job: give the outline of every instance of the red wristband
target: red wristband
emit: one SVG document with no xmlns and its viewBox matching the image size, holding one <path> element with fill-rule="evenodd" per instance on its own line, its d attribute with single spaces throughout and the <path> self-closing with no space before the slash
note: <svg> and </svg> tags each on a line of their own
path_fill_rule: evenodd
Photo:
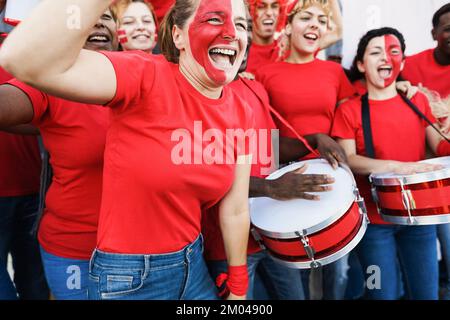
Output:
<svg viewBox="0 0 450 320">
<path fill-rule="evenodd" d="M 450 154 L 450 143 L 444 140 L 442 140 L 438 146 L 437 151 L 437 155 L 440 156 L 449 156 Z"/>
<path fill-rule="evenodd" d="M 230 292 L 237 296 L 242 296 L 246 295 L 248 289 L 249 279 L 248 274 L 247 265 L 240 266 L 228 266 L 228 273 L 223 273 L 219 275 L 216 279 L 216 284 L 219 289 L 219 296 L 223 298 L 227 298 Z"/>
</svg>

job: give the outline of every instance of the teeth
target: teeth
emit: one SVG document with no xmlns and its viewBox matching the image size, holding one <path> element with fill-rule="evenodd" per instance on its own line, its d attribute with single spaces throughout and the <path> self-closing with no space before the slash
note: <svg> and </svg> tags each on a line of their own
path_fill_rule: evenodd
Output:
<svg viewBox="0 0 450 320">
<path fill-rule="evenodd" d="M 236 51 L 235 50 L 225 49 L 216 48 L 212 50 L 211 49 L 211 53 L 216 54 L 221 54 L 230 56 L 234 56 L 236 53 Z"/>
<path fill-rule="evenodd" d="M 94 41 L 107 41 L 107 38 L 104 36 L 93 36 L 89 38 L 89 40 Z"/>
<path fill-rule="evenodd" d="M 269 20 L 265 20 L 264 19 L 263 24 L 267 25 L 271 25 L 274 24 L 274 20 L 270 19 Z"/>
<path fill-rule="evenodd" d="M 318 37 L 315 35 L 311 34 L 307 34 L 306 33 L 305 38 L 312 40 L 316 40 Z"/>
</svg>

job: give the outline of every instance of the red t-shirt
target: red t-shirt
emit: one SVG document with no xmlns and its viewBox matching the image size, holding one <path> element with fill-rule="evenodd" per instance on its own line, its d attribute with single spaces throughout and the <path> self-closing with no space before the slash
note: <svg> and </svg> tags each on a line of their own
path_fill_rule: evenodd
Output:
<svg viewBox="0 0 450 320">
<path fill-rule="evenodd" d="M 155 11 L 155 14 L 158 20 L 158 24 L 162 24 L 161 23 L 164 17 L 167 12 L 175 2 L 175 0 L 150 0 L 151 3 Z"/>
<path fill-rule="evenodd" d="M 393 160 L 407 162 L 413 162 L 425 159 L 426 141 L 426 128 L 428 124 L 416 115 L 402 99 L 398 94 L 397 96 L 391 99 L 380 101 L 376 101 L 370 100 L 371 121 L 373 140 L 376 158 L 382 160 Z M 349 139 L 355 140 L 357 154 L 366 156 L 362 125 L 361 104 L 361 98 L 355 98 L 341 105 L 337 110 L 332 132 L 332 138 Z M 378 214 L 375 203 L 373 202 L 370 190 L 370 186 L 367 176 L 356 175 L 357 180 L 360 191 L 365 200 L 371 222 L 377 224 L 385 224 Z M 431 121 L 435 121 L 427 99 L 423 94 L 419 93 L 413 97 L 412 101 Z"/>
<path fill-rule="evenodd" d="M 95 247 L 97 226 L 101 200 L 103 165 L 103 157 L 107 131 L 110 121 L 110 110 L 102 107 L 71 102 L 50 96 L 39 91 L 16 80 L 10 82 L 29 96 L 34 110 L 34 117 L 31 123 L 39 128 L 44 144 L 50 155 L 50 163 L 52 167 L 54 176 L 46 197 L 46 208 L 41 222 L 38 236 L 40 243 L 45 250 L 57 256 L 74 259 L 89 259 Z"/>
<path fill-rule="evenodd" d="M 0 197 L 14 197 L 35 194 L 39 192 L 40 182 L 41 158 L 37 138 L 32 136 L 25 136 L 9 134 L 4 132 L 0 132 Z M 0 68 L 0 84 L 4 83 L 13 77 Z"/>
<path fill-rule="evenodd" d="M 285 62 L 274 63 L 261 68 L 256 75 L 258 80 L 262 82 L 269 94 L 271 104 L 296 131 L 303 136 L 320 133 L 329 134 L 331 129 L 337 103 L 342 100 L 353 96 L 355 91 L 345 74 L 343 68 L 337 63 L 317 59 L 309 63 L 301 64 L 293 64 Z M 296 138 L 292 131 L 275 119 L 276 123 L 280 129 L 280 137 Z"/>
<path fill-rule="evenodd" d="M 196 239 L 201 232 L 201 212 L 218 203 L 233 185 L 235 164 L 206 163 L 211 159 L 205 155 L 211 139 L 205 139 L 200 143 L 198 124 L 202 126 L 200 133 L 215 130 L 219 144 L 226 129 L 253 129 L 253 117 L 250 107 L 229 88 L 225 87 L 220 99 L 209 99 L 198 92 L 179 71 L 179 66 L 168 62 L 163 56 L 153 56 L 138 52 L 115 53 L 104 52 L 114 66 L 117 79 L 117 91 L 115 97 L 108 105 L 112 110 L 112 123 L 107 140 L 105 156 L 103 199 L 98 232 L 98 248 L 107 252 L 137 254 L 157 254 L 178 251 Z M 251 154 L 246 150 L 232 150 L 236 154 Z M 202 162 L 202 150 L 206 160 Z"/>
<path fill-rule="evenodd" d="M 273 121 L 268 107 L 269 101 L 267 93 L 262 85 L 258 82 L 240 78 L 229 85 L 235 92 L 251 106 L 255 119 L 255 127 L 258 131 L 258 155 L 255 154 L 254 157 L 258 156 L 256 163 L 252 165 L 251 177 L 265 178 L 268 175 L 260 169 L 264 168 L 271 169 L 265 156 L 272 155 L 272 151 L 270 130 L 277 129 Z M 202 231 L 205 241 L 205 246 L 204 255 L 207 260 L 226 260 L 226 255 L 221 231 L 220 230 L 218 206 L 214 206 L 202 215 Z M 254 239 L 250 234 L 247 253 L 252 254 L 262 250 Z M 267 149 L 262 150 L 262 146 L 267 146 Z M 267 136 L 264 132 L 268 132 Z M 264 138 L 264 141 L 259 140 Z"/>
<path fill-rule="evenodd" d="M 279 53 L 279 49 L 277 41 L 275 41 L 269 45 L 260 45 L 253 43 L 250 48 L 249 53 L 246 71 L 254 74 L 263 66 L 273 63 L 278 60 Z"/>
<path fill-rule="evenodd" d="M 424 87 L 439 93 L 444 100 L 450 95 L 450 66 L 442 66 L 437 63 L 434 57 L 434 49 L 430 49 L 406 58 L 405 66 L 402 72 L 403 77 L 414 85 L 422 83 Z"/>
<path fill-rule="evenodd" d="M 450 143 L 446 141 L 442 141 L 438 146 L 437 152 L 437 156 L 442 157 L 446 156 L 450 156 Z"/>
</svg>

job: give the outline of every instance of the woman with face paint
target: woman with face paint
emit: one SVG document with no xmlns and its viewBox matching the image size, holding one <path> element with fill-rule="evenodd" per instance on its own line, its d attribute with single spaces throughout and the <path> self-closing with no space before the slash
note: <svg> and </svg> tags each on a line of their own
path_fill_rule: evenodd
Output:
<svg viewBox="0 0 450 320">
<path fill-rule="evenodd" d="M 117 32 L 119 41 L 124 51 L 135 50 L 140 50 L 149 53 L 151 53 L 157 43 L 157 20 L 151 3 L 145 0 L 120 0 L 115 3 L 114 7 L 118 20 L 118 25 Z"/>
<path fill-rule="evenodd" d="M 20 79 L 55 95 L 84 102 L 104 105 L 110 108 L 112 120 L 107 136 L 104 160 L 103 189 L 96 250 L 91 258 L 89 295 L 93 299 L 217 299 L 217 289 L 209 276 L 202 254 L 201 211 L 220 202 L 220 222 L 229 265 L 226 286 L 230 292 L 229 299 L 244 298 L 248 284 L 246 250 L 249 233 L 248 195 L 251 152 L 241 139 L 235 148 L 233 139 L 226 140 L 226 133 L 238 128 L 249 136 L 248 131 L 253 125 L 252 113 L 248 106 L 225 85 L 234 79 L 243 59 L 247 44 L 245 4 L 242 0 L 178 0 L 167 15 L 159 32 L 164 56 L 154 56 L 135 51 L 122 53 L 92 52 L 81 49 L 88 30 L 109 4 L 110 0 L 60 0 L 42 2 L 28 19 L 22 23 L 0 52 L 0 64 Z M 65 33 L 67 7 L 74 5 L 80 9 L 83 22 L 79 29 Z M 217 142 L 216 156 L 208 152 L 213 132 Z M 30 58 L 30 48 L 41 53 Z M 49 70 L 38 66 L 53 65 Z M 30 63 L 22 63 L 25 55 Z"/>
<path fill-rule="evenodd" d="M 253 29 L 253 34 L 254 42 L 250 51 L 247 72 L 255 74 L 259 68 L 265 65 L 270 64 L 286 57 L 289 52 L 289 41 L 285 35 L 284 30 L 286 23 L 286 13 L 291 11 L 294 7 L 297 1 L 281 0 L 249 0 L 250 12 L 255 25 Z M 342 38 L 342 17 L 339 5 L 337 0 L 330 0 L 330 10 L 333 22 L 333 28 L 330 28 L 326 34 L 320 39 L 320 45 L 316 53 L 317 54 L 319 50 L 327 48 L 337 42 Z M 281 34 L 276 40 L 276 32 Z M 331 27 L 331 20 L 329 25 Z"/>
<path fill-rule="evenodd" d="M 406 282 L 407 297 L 411 299 L 438 299 L 438 273 L 435 226 L 395 226 L 383 222 L 379 216 L 375 204 L 372 199 L 367 175 L 374 173 L 394 172 L 400 174 L 411 174 L 439 169 L 439 166 L 416 162 L 425 159 L 425 140 L 435 152 L 440 136 L 405 103 L 396 91 L 396 80 L 403 68 L 405 47 L 404 38 L 397 30 L 390 28 L 383 28 L 368 32 L 360 41 L 354 66 L 365 79 L 367 84 L 375 158 L 368 158 L 363 136 L 361 99 L 353 99 L 340 106 L 337 112 L 332 132 L 346 152 L 350 166 L 357 175 L 357 179 L 362 195 L 365 199 L 371 222 L 364 237 L 358 247 L 357 252 L 364 271 L 370 266 L 379 266 L 381 284 L 372 290 L 367 290 L 366 297 L 370 299 L 397 299 L 399 278 L 396 269 L 396 260 L 400 261 L 401 270 Z M 435 121 L 426 97 L 418 92 L 411 101 L 431 120 Z"/>
<path fill-rule="evenodd" d="M 50 163 L 53 170 L 53 179 L 46 196 L 46 207 L 39 227 L 38 238 L 41 248 L 41 253 L 46 278 L 53 296 L 59 300 L 86 300 L 88 289 L 89 260 L 95 248 L 102 189 L 103 157 L 107 129 L 110 123 L 109 110 L 93 105 L 72 102 L 53 97 L 14 79 L 0 86 L 0 127 L 5 128 L 30 123 L 39 129 L 45 146 L 51 157 Z M 95 24 L 85 42 L 84 49 L 95 51 L 104 50 L 108 51 L 117 50 L 116 25 L 114 16 L 108 9 Z"/>
<path fill-rule="evenodd" d="M 327 33 L 330 11 L 329 3 L 325 0 L 299 0 L 294 6 L 288 17 L 286 32 L 290 40 L 290 54 L 285 61 L 270 64 L 259 69 L 255 76 L 262 82 L 269 94 L 271 104 L 288 122 L 299 133 L 307 138 L 319 134 L 331 144 L 336 146 L 335 150 L 340 150 L 329 154 L 323 154 L 326 158 L 334 157 L 336 162 L 345 162 L 345 155 L 341 148 L 329 136 L 336 108 L 341 103 L 355 94 L 354 90 L 340 65 L 333 62 L 316 59 L 316 53 L 320 47 L 321 40 Z M 326 286 L 323 290 L 323 294 L 311 292 L 311 297 L 321 296 L 325 299 L 341 299 L 344 295 L 346 284 L 346 259 L 324 267 L 324 274 Z M 295 138 L 291 131 L 275 118 L 281 137 Z M 307 278 L 309 272 L 302 272 Z"/>
</svg>

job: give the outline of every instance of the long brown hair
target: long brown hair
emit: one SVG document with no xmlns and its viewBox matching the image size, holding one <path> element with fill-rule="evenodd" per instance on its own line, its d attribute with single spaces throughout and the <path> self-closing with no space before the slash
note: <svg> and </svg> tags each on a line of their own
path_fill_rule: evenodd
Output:
<svg viewBox="0 0 450 320">
<path fill-rule="evenodd" d="M 171 8 L 167 13 L 163 20 L 159 29 L 159 35 L 161 50 L 164 55 L 168 61 L 175 63 L 179 63 L 179 57 L 180 53 L 173 42 L 172 31 L 175 25 L 183 29 L 188 19 L 194 14 L 198 0 L 176 0 L 175 4 Z"/>
</svg>

